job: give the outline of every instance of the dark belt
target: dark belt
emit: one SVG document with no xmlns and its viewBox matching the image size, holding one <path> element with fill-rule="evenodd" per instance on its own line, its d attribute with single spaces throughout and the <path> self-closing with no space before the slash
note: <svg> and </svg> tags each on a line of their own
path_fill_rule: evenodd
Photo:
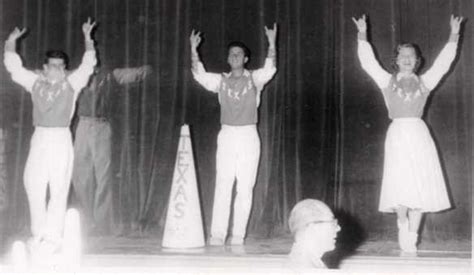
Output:
<svg viewBox="0 0 474 275">
<path fill-rule="evenodd" d="M 84 116 L 80 116 L 80 120 L 90 121 L 99 122 L 108 122 L 108 119 L 104 117 L 96 117 Z"/>
</svg>

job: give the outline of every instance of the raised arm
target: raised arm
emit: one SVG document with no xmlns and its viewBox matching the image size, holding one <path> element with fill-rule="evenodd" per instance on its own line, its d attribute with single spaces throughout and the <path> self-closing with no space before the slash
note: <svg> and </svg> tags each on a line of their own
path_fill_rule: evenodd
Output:
<svg viewBox="0 0 474 275">
<path fill-rule="evenodd" d="M 124 84 L 128 84 L 141 81 L 145 79 L 146 77 L 152 73 L 152 68 L 149 64 L 144 66 L 133 68 L 118 68 L 114 69 L 112 73 L 114 78 L 117 82 L 118 83 L 122 85 Z"/>
<path fill-rule="evenodd" d="M 277 29 L 277 25 L 275 22 L 272 29 L 270 29 L 265 26 L 265 32 L 269 46 L 268 47 L 268 51 L 264 66 L 257 70 L 253 71 L 252 76 L 256 86 L 260 86 L 262 87 L 275 75 L 276 71 L 276 43 Z"/>
<path fill-rule="evenodd" d="M 214 73 L 209 73 L 205 70 L 204 66 L 200 60 L 197 49 L 201 41 L 201 36 L 200 32 L 195 32 L 193 29 L 190 38 L 191 50 L 192 72 L 195 80 L 199 83 L 206 89 L 212 92 L 217 92 L 221 81 L 222 75 Z"/>
<path fill-rule="evenodd" d="M 451 15 L 450 23 L 451 29 L 449 40 L 440 53 L 429 70 L 424 74 L 421 77 L 426 87 L 430 90 L 434 89 L 445 74 L 449 71 L 450 67 L 456 56 L 457 51 L 457 47 L 459 36 L 460 27 L 463 17 L 455 17 Z"/>
<path fill-rule="evenodd" d="M 24 87 L 28 92 L 31 92 L 33 86 L 38 76 L 37 74 L 24 68 L 22 61 L 20 57 L 16 52 L 16 41 L 26 32 L 26 28 L 21 30 L 16 27 L 9 36 L 5 43 L 4 52 L 4 63 L 7 71 L 11 74 L 12 80 Z"/>
<path fill-rule="evenodd" d="M 85 47 L 86 49 L 81 62 L 80 66 L 72 73 L 68 77 L 69 82 L 74 90 L 77 96 L 80 92 L 87 84 L 97 62 L 95 49 L 94 46 L 94 42 L 91 36 L 91 32 L 95 26 L 96 22 L 92 22 L 90 18 L 88 18 L 88 21 L 83 24 L 82 29 L 84 35 L 85 41 Z"/>
<path fill-rule="evenodd" d="M 377 60 L 371 45 L 370 44 L 367 39 L 367 29 L 366 16 L 364 15 L 358 19 L 352 18 L 358 30 L 358 56 L 362 67 L 376 83 L 378 87 L 382 89 L 386 87 L 389 83 L 391 76 L 388 72 L 384 70 Z"/>
</svg>

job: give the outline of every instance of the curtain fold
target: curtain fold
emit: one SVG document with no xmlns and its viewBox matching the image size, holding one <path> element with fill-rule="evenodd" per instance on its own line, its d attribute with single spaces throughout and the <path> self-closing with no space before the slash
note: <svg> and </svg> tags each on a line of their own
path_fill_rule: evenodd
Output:
<svg viewBox="0 0 474 275">
<path fill-rule="evenodd" d="M 193 80 L 190 70 L 189 35 L 192 29 L 201 31 L 203 38 L 199 51 L 208 72 L 226 71 L 226 44 L 233 40 L 242 40 L 251 50 L 249 69 L 255 69 L 263 65 L 267 49 L 264 27 L 278 22 L 278 72 L 262 93 L 258 129 L 262 143 L 261 158 L 248 231 L 251 236 L 271 236 L 287 234 L 287 217 L 293 205 L 302 198 L 316 198 L 324 201 L 336 210 L 352 217 L 369 236 L 394 239 L 394 217 L 377 211 L 383 164 L 383 144 L 389 121 L 383 99 L 376 86 L 361 68 L 357 59 L 356 29 L 351 19 L 367 13 L 370 24 L 370 39 L 383 66 L 388 69 L 397 43 L 410 40 L 420 46 L 424 59 L 423 71 L 430 66 L 449 37 L 449 16 L 453 14 L 468 17 L 464 25 L 458 58 L 450 72 L 432 96 L 425 117 L 438 146 L 454 209 L 438 214 L 427 214 L 424 231 L 429 238 L 470 238 L 472 207 L 472 101 L 474 66 L 472 20 L 474 13 L 471 0 L 320 0 L 316 1 L 252 0 L 134 0 L 1 0 L 0 5 L 0 39 L 5 40 L 14 26 L 28 27 L 29 31 L 18 48 L 27 68 L 41 68 L 45 50 L 52 48 L 64 49 L 70 56 L 70 67 L 75 68 L 79 64 L 84 48 L 80 26 L 90 15 L 100 24 L 94 34 L 100 53 L 101 64 L 110 68 L 133 67 L 148 64 L 153 67 L 153 74 L 141 83 L 115 87 L 111 98 L 113 141 L 112 161 L 113 175 L 114 213 L 125 235 L 139 231 L 160 235 L 163 229 L 181 125 L 185 123 L 190 125 L 205 231 L 210 227 L 215 181 L 215 158 L 217 134 L 220 128 L 218 96 L 206 91 Z M 0 69 L 0 126 L 2 130 L 6 165 L 6 189 L 8 204 L 1 213 L 0 233 L 3 239 L 28 232 L 29 217 L 22 177 L 32 131 L 31 97 L 14 83 L 2 65 Z"/>
</svg>

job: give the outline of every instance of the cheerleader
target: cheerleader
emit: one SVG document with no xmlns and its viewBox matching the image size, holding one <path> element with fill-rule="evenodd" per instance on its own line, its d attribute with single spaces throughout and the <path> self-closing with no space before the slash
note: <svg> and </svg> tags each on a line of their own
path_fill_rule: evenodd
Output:
<svg viewBox="0 0 474 275">
<path fill-rule="evenodd" d="M 35 129 L 31 138 L 28 156 L 25 166 L 23 178 L 30 211 L 30 224 L 32 236 L 27 243 L 32 254 L 44 257 L 59 253 L 63 247 L 63 231 L 73 163 L 73 155 L 72 139 L 69 127 L 74 111 L 77 98 L 82 89 L 86 86 L 97 62 L 93 39 L 91 33 L 96 23 L 89 19 L 82 27 L 86 49 L 80 66 L 72 72 L 66 70 L 68 57 L 64 52 L 55 50 L 47 52 L 42 71 L 32 71 L 25 68 L 22 59 L 16 51 L 18 40 L 25 34 L 26 29 L 15 28 L 6 40 L 4 50 L 4 64 L 7 71 L 11 74 L 12 80 L 27 90 L 31 95 L 33 109 L 32 118 Z M 47 194 L 49 188 L 49 200 Z"/>
<path fill-rule="evenodd" d="M 243 245 L 252 204 L 253 190 L 256 180 L 260 155 L 260 141 L 257 130 L 258 115 L 261 93 L 267 83 L 272 79 L 276 72 L 276 36 L 277 28 L 275 23 L 273 29 L 265 28 L 265 32 L 268 42 L 268 53 L 263 67 L 252 71 L 246 70 L 246 65 L 249 60 L 250 52 L 242 42 L 236 41 L 229 44 L 227 48 L 228 52 L 227 61 L 231 71 L 227 73 L 211 73 L 206 71 L 203 64 L 200 60 L 197 49 L 201 41 L 200 32 L 192 31 L 190 38 L 192 58 L 192 72 L 195 80 L 203 86 L 206 90 L 217 93 L 220 105 L 221 129 L 217 138 L 216 167 L 216 181 L 210 238 L 209 245 L 224 246 L 227 235 L 230 211 L 232 190 L 235 178 L 237 181 L 234 208 L 232 235 L 230 245 Z"/>
<path fill-rule="evenodd" d="M 382 92 L 391 122 L 386 135 L 383 177 L 379 205 L 379 212 L 397 212 L 398 240 L 402 253 L 416 254 L 417 249 L 418 231 L 423 213 L 430 212 L 437 212 L 451 207 L 437 151 L 434 142 L 426 125 L 422 119 L 423 110 L 431 91 L 435 89 L 442 78 L 449 70 L 456 55 L 460 26 L 463 18 L 451 16 L 450 22 L 451 32 L 449 39 L 430 69 L 420 76 L 416 74 L 420 64 L 421 56 L 417 46 L 410 43 L 402 44 L 397 47 L 394 62 L 396 71 L 392 74 L 383 69 L 377 60 L 370 44 L 367 40 L 367 25 L 365 15 L 358 19 L 352 18 L 358 30 L 358 55 L 363 69 L 370 75 Z"/>
</svg>

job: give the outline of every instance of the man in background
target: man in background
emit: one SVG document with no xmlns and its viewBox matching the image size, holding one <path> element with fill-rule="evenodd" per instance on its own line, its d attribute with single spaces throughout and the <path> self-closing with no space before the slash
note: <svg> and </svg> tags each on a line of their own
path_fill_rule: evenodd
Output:
<svg viewBox="0 0 474 275">
<path fill-rule="evenodd" d="M 83 91 L 79 98 L 77 107 L 78 123 L 75 133 L 74 151 L 75 155 L 73 174 L 73 187 L 81 208 L 81 217 L 86 235 L 103 235 L 111 233 L 115 225 L 113 212 L 111 183 L 112 177 L 111 154 L 111 138 L 112 134 L 110 122 L 111 114 L 111 97 L 118 92 L 117 85 L 124 85 L 139 82 L 146 78 L 153 69 L 149 66 L 144 66 L 133 68 L 118 68 L 110 70 L 102 66 L 96 68 L 87 87 Z"/>
</svg>

